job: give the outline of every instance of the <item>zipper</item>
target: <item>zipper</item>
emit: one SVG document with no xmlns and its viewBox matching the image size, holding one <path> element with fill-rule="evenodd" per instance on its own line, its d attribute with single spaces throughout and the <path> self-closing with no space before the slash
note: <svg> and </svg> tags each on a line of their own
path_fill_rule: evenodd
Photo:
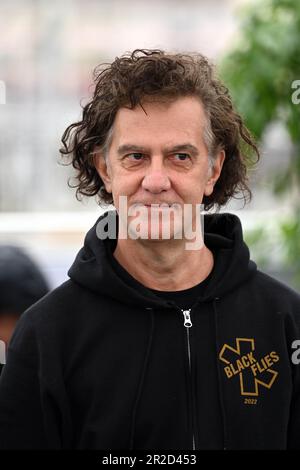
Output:
<svg viewBox="0 0 300 470">
<path fill-rule="evenodd" d="M 187 347 L 188 357 L 189 369 L 190 379 L 192 383 L 191 358 L 190 335 L 190 333 L 189 329 L 192 327 L 191 314 L 191 309 L 185 310 L 180 309 L 184 317 L 184 325 L 186 329 L 187 339 Z M 193 416 L 192 417 L 192 440 L 193 450 L 195 450 L 196 449 L 195 444 L 194 423 Z M 190 404 L 193 405 L 193 402 Z"/>
</svg>

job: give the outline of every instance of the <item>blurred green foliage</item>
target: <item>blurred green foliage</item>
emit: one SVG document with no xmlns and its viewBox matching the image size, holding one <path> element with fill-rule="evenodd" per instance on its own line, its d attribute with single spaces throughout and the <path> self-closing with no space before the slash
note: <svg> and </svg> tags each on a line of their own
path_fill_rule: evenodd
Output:
<svg viewBox="0 0 300 470">
<path fill-rule="evenodd" d="M 230 90 L 233 99 L 237 108 L 244 118 L 247 126 L 255 137 L 260 141 L 269 123 L 276 121 L 280 121 L 288 132 L 293 144 L 293 154 L 285 170 L 281 170 L 272 176 L 272 187 L 274 192 L 278 197 L 289 191 L 293 192 L 293 215 L 290 220 L 284 222 L 280 227 L 284 251 L 284 263 L 294 274 L 294 287 L 300 288 L 300 133 L 300 104 L 294 103 L 292 98 L 297 92 L 295 80 L 300 80 L 300 0 L 260 0 L 250 2 L 239 11 L 240 28 L 231 51 L 225 56 L 220 65 L 220 75 Z M 262 246 L 263 232 L 259 229 L 251 243 Z"/>
<path fill-rule="evenodd" d="M 249 247 L 253 247 L 255 251 L 255 260 L 260 267 L 268 266 L 269 262 L 268 252 L 266 250 L 266 243 L 267 235 L 264 228 L 260 226 L 250 231 L 249 230 L 245 232 L 244 237 L 245 241 Z"/>
<path fill-rule="evenodd" d="M 283 238 L 285 242 L 286 264 L 290 265 L 291 269 L 294 274 L 294 286 L 299 289 L 300 285 L 300 209 L 295 215 L 295 217 L 291 220 L 281 224 L 281 230 Z"/>
</svg>

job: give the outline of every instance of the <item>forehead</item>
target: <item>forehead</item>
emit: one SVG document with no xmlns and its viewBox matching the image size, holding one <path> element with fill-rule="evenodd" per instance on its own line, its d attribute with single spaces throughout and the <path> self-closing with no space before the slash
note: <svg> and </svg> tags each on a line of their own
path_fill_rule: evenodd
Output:
<svg viewBox="0 0 300 470">
<path fill-rule="evenodd" d="M 137 105 L 134 109 L 120 108 L 117 112 L 114 123 L 114 135 L 117 141 L 122 141 L 132 137 L 138 138 L 140 135 L 143 139 L 149 135 L 159 137 L 181 138 L 202 139 L 202 132 L 207 120 L 202 104 L 198 98 L 189 96 L 175 99 L 171 101 L 143 101 L 141 105 Z"/>
</svg>

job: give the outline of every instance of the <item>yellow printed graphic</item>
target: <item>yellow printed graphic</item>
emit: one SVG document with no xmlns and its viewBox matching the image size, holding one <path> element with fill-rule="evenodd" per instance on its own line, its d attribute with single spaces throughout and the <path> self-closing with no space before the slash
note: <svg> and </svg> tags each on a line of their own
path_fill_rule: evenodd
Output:
<svg viewBox="0 0 300 470">
<path fill-rule="evenodd" d="M 242 396 L 259 396 L 259 385 L 270 390 L 278 374 L 279 373 L 271 368 L 275 363 L 279 361 L 279 357 L 276 351 L 272 351 L 268 354 L 258 360 L 254 357 L 255 345 L 254 339 L 244 338 L 236 338 L 236 342 L 235 347 L 225 344 L 222 348 L 219 354 L 219 359 L 225 364 L 224 371 L 227 378 L 230 379 L 239 375 L 240 391 Z"/>
</svg>

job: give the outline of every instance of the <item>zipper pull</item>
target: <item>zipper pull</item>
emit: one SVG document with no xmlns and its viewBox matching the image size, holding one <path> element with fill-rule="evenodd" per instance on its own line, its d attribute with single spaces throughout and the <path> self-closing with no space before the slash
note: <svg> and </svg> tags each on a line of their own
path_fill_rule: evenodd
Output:
<svg viewBox="0 0 300 470">
<path fill-rule="evenodd" d="M 182 310 L 182 311 L 184 318 L 184 326 L 188 328 L 192 327 L 191 316 L 190 314 L 191 310 L 191 309 L 187 310 Z"/>
</svg>

